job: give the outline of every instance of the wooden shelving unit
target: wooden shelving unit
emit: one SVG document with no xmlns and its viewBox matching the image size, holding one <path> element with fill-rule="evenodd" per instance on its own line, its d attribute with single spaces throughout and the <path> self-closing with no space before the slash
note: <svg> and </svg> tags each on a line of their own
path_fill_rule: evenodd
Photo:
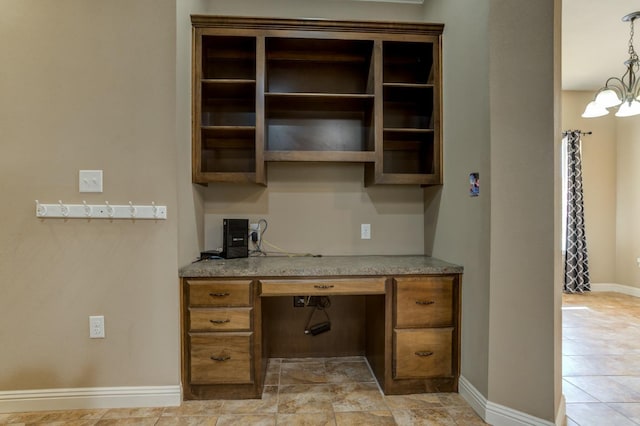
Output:
<svg viewBox="0 0 640 426">
<path fill-rule="evenodd" d="M 194 32 L 193 81 L 193 182 L 203 184 L 222 181 L 266 183 L 266 162 L 348 162 L 365 163 L 365 184 L 414 184 L 429 185 L 442 183 L 441 150 L 441 76 L 440 65 L 442 24 L 414 24 L 192 16 Z"/>
<path fill-rule="evenodd" d="M 219 35 L 206 31 L 200 33 L 194 45 L 193 96 L 194 101 L 193 114 L 192 159 L 193 166 L 192 173 L 193 182 L 202 183 L 218 181 L 241 182 L 256 182 L 256 38 L 248 36 L 233 36 Z"/>
</svg>

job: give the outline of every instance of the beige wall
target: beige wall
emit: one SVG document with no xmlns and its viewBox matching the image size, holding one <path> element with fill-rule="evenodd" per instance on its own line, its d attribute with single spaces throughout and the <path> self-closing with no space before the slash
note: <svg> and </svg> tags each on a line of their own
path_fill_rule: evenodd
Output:
<svg viewBox="0 0 640 426">
<path fill-rule="evenodd" d="M 269 221 L 265 241 L 289 252 L 329 255 L 374 254 L 424 254 L 423 191 L 419 186 L 383 186 L 363 187 L 363 166 L 350 164 L 338 165 L 314 164 L 270 164 L 268 173 L 269 180 L 267 188 L 254 185 L 220 184 L 210 185 L 205 193 L 205 242 L 208 249 L 222 247 L 222 222 L 225 217 L 249 218 L 255 224 L 261 217 Z M 371 240 L 360 239 L 360 226 L 363 222 L 371 225 Z M 278 249 L 264 244 L 263 249 L 277 255 Z"/>
<path fill-rule="evenodd" d="M 640 288 L 640 269 L 636 260 L 640 255 L 640 227 L 638 218 L 640 217 L 640 197 L 638 189 L 638 182 L 640 182 L 640 136 L 640 117 L 636 116 L 616 120 L 617 138 L 617 163 L 616 247 L 616 283 L 633 287 Z"/>
<path fill-rule="evenodd" d="M 490 32 L 491 192 L 491 247 L 489 343 L 489 399 L 493 402 L 554 422 L 561 395 L 559 376 L 560 328 L 559 283 L 553 269 L 560 254 L 557 245 L 558 204 L 557 195 L 557 146 L 559 142 L 560 120 L 555 94 L 559 94 L 559 46 L 553 34 L 559 35 L 558 4 L 551 0 L 532 2 L 524 0 L 491 0 Z"/>
<path fill-rule="evenodd" d="M 0 390 L 142 385 L 176 385 L 179 378 L 175 140 L 175 6 L 172 0 L 114 0 L 110 2 L 14 0 L 0 1 L 0 130 L 0 193 L 4 199 L 0 214 Z M 120 204 L 129 202 L 167 204 L 168 221 L 131 221 L 36 219 L 34 199 L 44 202 L 58 201 Z M 104 169 L 104 191 L 101 195 L 78 193 L 78 169 Z M 105 314 L 106 340 L 88 339 L 88 315 Z"/>
<path fill-rule="evenodd" d="M 593 97 L 593 92 L 566 91 L 562 92 L 562 130 L 577 129 L 594 132 L 582 139 L 583 180 L 585 219 L 590 278 L 592 283 L 616 283 L 616 214 L 617 134 L 616 123 L 623 120 L 616 118 L 611 114 L 603 117 L 587 119 L 580 117 L 586 105 Z M 635 257 L 632 252 L 632 266 L 636 268 Z"/>
<path fill-rule="evenodd" d="M 431 188 L 425 191 L 425 253 L 463 265 L 465 269 L 462 296 L 462 354 L 461 365 L 462 375 L 487 397 L 488 391 L 489 298 L 490 293 L 489 272 L 489 226 L 491 194 L 491 175 L 489 161 L 489 55 L 488 38 L 489 2 L 468 1 L 458 2 L 444 0 L 426 2 L 424 19 L 446 22 L 443 40 L 444 98 L 444 175 L 445 185 L 441 188 Z M 468 197 L 470 172 L 480 172 L 480 196 L 476 198 Z"/>
</svg>

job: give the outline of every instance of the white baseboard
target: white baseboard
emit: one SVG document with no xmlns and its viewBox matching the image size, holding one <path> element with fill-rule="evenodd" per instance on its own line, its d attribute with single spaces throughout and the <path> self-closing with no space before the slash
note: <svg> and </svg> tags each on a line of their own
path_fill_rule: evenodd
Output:
<svg viewBox="0 0 640 426">
<path fill-rule="evenodd" d="M 0 391 L 0 413 L 33 411 L 110 408 L 152 407 L 173 406 L 179 406 L 181 402 L 181 386 L 150 386 L 128 387 L 74 388 L 32 390 Z"/>
<path fill-rule="evenodd" d="M 591 290 L 594 292 L 615 292 L 637 297 L 640 297 L 640 288 L 624 285 L 612 283 L 591 283 Z"/>
<path fill-rule="evenodd" d="M 488 401 L 464 376 L 460 376 L 458 385 L 459 391 L 460 396 L 467 401 L 471 407 L 482 419 L 486 421 L 486 409 Z"/>
<path fill-rule="evenodd" d="M 508 407 L 488 401 L 468 380 L 461 376 L 459 380 L 459 393 L 461 397 L 467 401 L 470 405 L 483 419 L 487 423 L 494 426 L 562 426 L 564 423 L 566 407 L 564 397 L 561 398 L 560 405 L 555 423 L 541 419 Z"/>
</svg>

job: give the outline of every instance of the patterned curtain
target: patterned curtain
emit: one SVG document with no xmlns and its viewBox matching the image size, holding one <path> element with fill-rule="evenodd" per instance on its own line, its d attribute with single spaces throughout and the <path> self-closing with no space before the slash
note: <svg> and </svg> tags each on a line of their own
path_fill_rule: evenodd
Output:
<svg viewBox="0 0 640 426">
<path fill-rule="evenodd" d="M 576 131 L 571 131 L 566 134 L 567 160 L 567 191 L 566 196 L 567 204 L 566 227 L 566 248 L 564 272 L 564 292 L 573 293 L 581 293 L 585 291 L 590 291 L 590 283 L 586 239 L 584 221 L 583 191 L 582 180 L 581 148 L 580 133 Z"/>
</svg>

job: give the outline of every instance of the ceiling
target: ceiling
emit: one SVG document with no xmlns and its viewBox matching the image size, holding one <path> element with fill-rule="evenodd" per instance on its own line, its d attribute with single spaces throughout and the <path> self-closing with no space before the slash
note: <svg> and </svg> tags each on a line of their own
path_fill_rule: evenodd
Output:
<svg viewBox="0 0 640 426">
<path fill-rule="evenodd" d="M 621 18 L 630 13 L 640 10 L 640 2 L 627 0 L 563 0 L 562 25 L 562 90 L 596 90 L 604 85 L 606 79 L 612 76 L 621 77 L 625 71 L 624 63 L 628 58 L 628 45 L 630 26 L 628 22 L 623 22 Z M 640 19 L 635 22 L 634 48 L 640 53 Z"/>
</svg>

